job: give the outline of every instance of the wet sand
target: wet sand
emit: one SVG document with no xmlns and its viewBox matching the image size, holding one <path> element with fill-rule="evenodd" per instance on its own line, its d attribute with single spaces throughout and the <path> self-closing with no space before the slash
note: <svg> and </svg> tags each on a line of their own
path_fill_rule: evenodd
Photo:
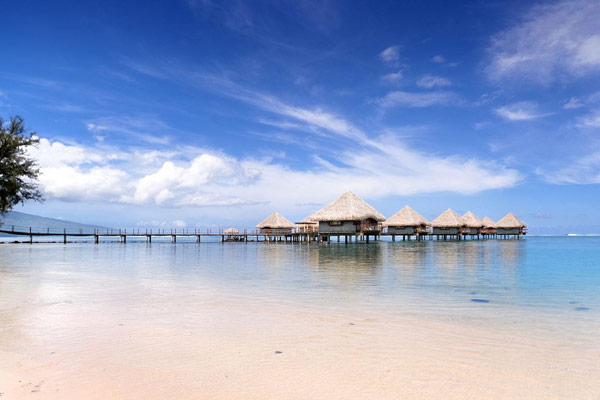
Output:
<svg viewBox="0 0 600 400">
<path fill-rule="evenodd" d="M 165 316 L 160 324 L 147 322 L 141 313 L 131 318 L 117 303 L 99 302 L 93 312 L 74 303 L 35 303 L 11 308 L 3 304 L 0 322 L 0 390 L 3 398 L 85 399 L 181 399 L 190 398 L 223 399 L 303 399 L 312 398 L 345 399 L 394 398 L 425 399 L 597 399 L 600 392 L 600 351 L 594 342 L 572 343 L 472 328 L 452 323 L 402 317 L 393 314 L 307 310 L 266 300 L 207 293 L 198 301 L 187 305 L 183 295 L 163 299 L 163 304 L 147 304 L 158 299 L 140 300 L 136 307 L 158 308 Z M 175 309 L 195 315 L 193 319 L 168 319 L 168 312 Z"/>
</svg>

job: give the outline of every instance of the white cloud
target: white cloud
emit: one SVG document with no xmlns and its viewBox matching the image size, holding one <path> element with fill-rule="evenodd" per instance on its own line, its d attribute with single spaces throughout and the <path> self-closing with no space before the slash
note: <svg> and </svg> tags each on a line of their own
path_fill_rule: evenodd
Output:
<svg viewBox="0 0 600 400">
<path fill-rule="evenodd" d="M 79 166 L 83 164 L 96 164 L 106 161 L 119 159 L 123 156 L 115 152 L 100 152 L 93 149 L 78 145 L 69 145 L 56 141 L 52 142 L 45 138 L 40 138 L 39 144 L 35 147 L 28 148 L 29 155 L 38 160 L 39 164 L 48 167 L 55 167 L 65 165 Z"/>
<path fill-rule="evenodd" d="M 94 124 L 95 123 L 88 123 L 87 122 L 86 127 L 89 131 L 96 132 L 104 130 L 108 129 L 107 128 L 106 126 Z"/>
<path fill-rule="evenodd" d="M 99 118 L 93 121 L 86 123 L 86 128 L 92 132 L 100 132 L 124 134 L 131 137 L 148 143 L 157 144 L 168 144 L 171 140 L 165 133 L 172 129 L 166 123 L 152 115 L 136 115 L 132 116 L 126 115 L 121 116 L 111 116 Z"/>
<path fill-rule="evenodd" d="M 578 97 L 571 97 L 563 106 L 564 109 L 575 109 L 579 108 L 584 107 L 584 105 Z"/>
<path fill-rule="evenodd" d="M 529 101 L 523 101 L 503 106 L 495 109 L 496 114 L 510 121 L 519 121 L 532 120 L 540 118 L 549 115 L 540 112 L 537 103 Z"/>
<path fill-rule="evenodd" d="M 536 174 L 542 177 L 546 182 L 554 184 L 596 184 L 600 183 L 600 153 L 593 153 L 583 157 L 578 157 L 575 161 L 565 164 L 568 166 L 554 171 L 550 171 L 539 168 L 536 170 Z"/>
<path fill-rule="evenodd" d="M 256 104 L 271 111 L 297 120 L 305 123 L 313 127 L 320 128 L 335 134 L 351 138 L 364 135 L 360 131 L 343 119 L 336 115 L 325 111 L 320 108 L 316 108 L 311 110 L 298 107 L 290 106 L 274 99 L 267 99 L 267 101 Z"/>
<path fill-rule="evenodd" d="M 432 58 L 432 62 L 440 64 L 445 63 L 446 59 L 441 55 L 437 55 Z"/>
<path fill-rule="evenodd" d="M 600 54 L 599 50 L 600 46 L 600 34 L 596 34 L 583 40 L 576 53 L 576 58 L 575 62 L 582 66 L 589 66 L 595 68 L 600 67 Z"/>
<path fill-rule="evenodd" d="M 382 51 L 379 55 L 379 58 L 384 62 L 392 64 L 398 61 L 399 61 L 400 55 L 400 47 L 398 46 L 391 46 Z"/>
<path fill-rule="evenodd" d="M 227 188 L 247 185 L 259 177 L 260 172 L 254 169 L 245 167 L 238 161 L 215 152 L 209 153 L 196 149 L 182 149 L 170 152 L 163 152 L 156 150 L 142 151 L 133 149 L 128 152 L 115 153 L 104 149 L 63 143 L 42 138 L 38 147 L 29 149 L 30 155 L 38 160 L 41 172 L 39 180 L 40 186 L 47 198 L 68 201 L 102 201 L 129 204 L 154 204 L 166 206 L 205 205 L 214 206 L 251 203 L 234 196 L 211 192 L 211 186 Z M 197 155 L 189 161 L 176 161 L 187 156 L 192 153 Z"/>
<path fill-rule="evenodd" d="M 134 71 L 140 74 L 148 76 L 154 78 L 163 79 L 168 77 L 167 73 L 159 68 L 157 68 L 148 64 L 139 63 L 132 60 L 128 58 L 123 58 L 121 61 L 122 64 Z"/>
<path fill-rule="evenodd" d="M 124 171 L 115 167 L 107 166 L 95 166 L 89 169 L 85 169 L 79 166 L 65 165 L 59 166 L 47 166 L 41 168 L 42 173 L 39 179 L 40 186 L 46 196 L 51 199 L 57 199 L 69 201 L 97 201 L 118 202 L 122 201 L 123 194 L 132 190 L 128 174 Z"/>
<path fill-rule="evenodd" d="M 403 78 L 403 72 L 401 71 L 396 71 L 398 72 L 390 73 L 383 75 L 381 79 L 386 82 L 391 83 L 396 83 L 400 82 Z"/>
<path fill-rule="evenodd" d="M 294 130 L 302 128 L 302 126 L 296 123 L 294 123 L 287 121 L 275 121 L 261 118 L 257 121 L 263 124 L 275 127 L 286 130 Z"/>
<path fill-rule="evenodd" d="M 493 92 L 487 93 L 482 94 L 477 100 L 473 102 L 473 105 L 478 106 L 480 106 L 488 104 L 493 102 L 499 98 L 505 90 L 500 89 Z"/>
<path fill-rule="evenodd" d="M 453 92 L 446 91 L 418 92 L 392 91 L 376 102 L 381 106 L 387 108 L 396 106 L 415 107 L 426 107 L 436 105 L 447 105 L 460 103 L 460 98 Z"/>
<path fill-rule="evenodd" d="M 341 116 L 318 107 L 309 109 L 286 103 L 275 97 L 248 90 L 228 81 L 215 79 L 209 82 L 224 95 L 237 99 L 278 117 L 276 125 L 287 126 L 335 143 L 327 152 L 307 153 L 303 169 L 295 169 L 274 158 L 239 158 L 215 150 L 173 145 L 165 152 L 151 144 L 115 151 L 100 143 L 87 146 L 43 139 L 38 153 L 42 174 L 40 185 L 48 199 L 89 202 L 108 202 L 132 205 L 157 205 L 161 207 L 202 207 L 237 206 L 235 210 L 251 205 L 283 210 L 292 209 L 299 203 L 326 203 L 348 189 L 372 198 L 444 191 L 466 194 L 517 185 L 521 178 L 519 172 L 500 163 L 450 155 L 443 156 L 426 153 L 407 147 L 394 136 L 379 135 L 375 132 L 365 132 Z M 383 106 L 404 105 L 415 107 L 454 103 L 460 100 L 455 93 L 432 91 L 425 93 L 393 92 L 381 101 Z M 89 123 L 110 127 L 109 120 L 98 120 Z M 234 211 L 229 208 L 221 212 L 223 216 Z M 203 83 L 209 81 L 210 77 L 203 77 Z"/>
<path fill-rule="evenodd" d="M 600 109 L 599 109 L 580 118 L 579 119 L 577 123 L 577 127 L 582 128 L 600 128 Z"/>
<path fill-rule="evenodd" d="M 543 3 L 533 6 L 527 14 L 514 26 L 493 36 L 488 50 L 490 58 L 486 71 L 491 79 L 522 78 L 539 83 L 546 84 L 566 76 L 577 77 L 600 71 L 600 23 L 600 3 L 596 0 L 563 0 L 551 4 Z"/>
<path fill-rule="evenodd" d="M 515 170 L 493 162 L 450 156 L 445 157 L 422 153 L 406 147 L 394 136 L 369 137 L 347 122 L 322 111 L 318 114 L 297 111 L 298 120 L 306 120 L 306 116 L 316 116 L 316 123 L 331 127 L 335 132 L 346 129 L 352 133 L 353 139 L 347 139 L 344 132 L 336 133 L 340 144 L 345 140 L 358 141 L 358 150 L 342 149 L 332 162 L 323 160 L 315 166 L 305 170 L 297 170 L 272 160 L 250 159 L 239 159 L 217 152 L 198 149 L 174 149 L 169 160 L 163 161 L 167 154 L 157 154 L 146 160 L 126 152 L 119 158 L 110 158 L 110 153 L 97 148 L 87 148 L 80 145 L 69 145 L 44 139 L 46 157 L 40 160 L 42 175 L 39 182 L 47 198 L 70 201 L 119 203 L 133 205 L 156 205 L 164 207 L 199 207 L 267 205 L 271 208 L 288 209 L 298 203 L 299 187 L 305 202 L 325 203 L 348 189 L 370 197 L 449 191 L 467 194 L 492 189 L 514 186 L 520 181 L 520 174 Z M 88 162 L 84 155 L 92 155 L 93 163 Z"/>
<path fill-rule="evenodd" d="M 452 82 L 448 79 L 440 76 L 425 75 L 417 81 L 417 86 L 424 88 L 442 87 L 451 86 Z"/>
<path fill-rule="evenodd" d="M 132 197 L 125 196 L 125 201 L 140 204 L 152 201 L 159 205 L 172 204 L 193 204 L 228 205 L 231 201 L 226 198 L 219 198 L 219 196 L 209 196 L 201 192 L 203 187 L 207 185 L 228 186 L 239 186 L 246 185 L 259 177 L 260 171 L 245 168 L 235 160 L 227 157 L 214 155 L 206 153 L 198 156 L 184 165 L 177 165 L 171 161 L 167 161 L 155 172 L 145 176 L 134 183 L 135 191 Z"/>
</svg>

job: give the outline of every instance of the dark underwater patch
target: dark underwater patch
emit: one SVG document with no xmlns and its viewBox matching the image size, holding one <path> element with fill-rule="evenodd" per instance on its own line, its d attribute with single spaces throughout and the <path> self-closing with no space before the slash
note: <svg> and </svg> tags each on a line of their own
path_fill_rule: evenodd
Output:
<svg viewBox="0 0 600 400">
<path fill-rule="evenodd" d="M 587 307 L 577 307 L 573 310 L 578 311 L 587 311 L 590 309 Z"/>
<path fill-rule="evenodd" d="M 478 299 L 474 298 L 470 300 L 473 302 L 482 303 L 489 303 L 490 301 L 491 300 L 483 299 Z"/>
</svg>

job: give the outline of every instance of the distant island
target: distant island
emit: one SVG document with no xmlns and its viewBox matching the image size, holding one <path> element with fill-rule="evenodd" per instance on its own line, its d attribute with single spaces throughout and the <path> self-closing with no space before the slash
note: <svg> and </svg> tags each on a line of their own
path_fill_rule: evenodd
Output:
<svg viewBox="0 0 600 400">
<path fill-rule="evenodd" d="M 10 211 L 4 216 L 0 216 L 0 225 L 5 229 L 11 226 L 36 229 L 48 229 L 55 231 L 65 230 L 72 231 L 80 230 L 91 231 L 95 229 L 107 229 L 105 227 L 94 225 L 85 224 L 53 218 L 49 218 L 16 211 Z M 0 236 L 6 237 L 12 235 L 0 233 Z"/>
</svg>

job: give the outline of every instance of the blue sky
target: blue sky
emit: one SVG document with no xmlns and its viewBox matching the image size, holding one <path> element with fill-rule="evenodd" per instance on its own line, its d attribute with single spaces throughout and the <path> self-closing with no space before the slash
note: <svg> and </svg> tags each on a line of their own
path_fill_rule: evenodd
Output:
<svg viewBox="0 0 600 400">
<path fill-rule="evenodd" d="M 32 154 L 39 158 L 46 203 L 17 206 L 16 210 L 110 226 L 226 226 L 251 227 L 276 209 L 292 220 L 299 220 L 345 191 L 351 189 L 389 217 L 407 203 L 431 219 L 449 207 L 497 219 L 512 210 L 537 233 L 600 232 L 599 190 L 600 168 L 600 3 L 592 1 L 534 2 L 396 2 L 287 1 L 263 2 L 181 0 L 177 1 L 79 2 L 11 2 L 3 8 L 0 41 L 5 52 L 0 69 L 0 116 L 21 114 L 42 140 Z"/>
</svg>

